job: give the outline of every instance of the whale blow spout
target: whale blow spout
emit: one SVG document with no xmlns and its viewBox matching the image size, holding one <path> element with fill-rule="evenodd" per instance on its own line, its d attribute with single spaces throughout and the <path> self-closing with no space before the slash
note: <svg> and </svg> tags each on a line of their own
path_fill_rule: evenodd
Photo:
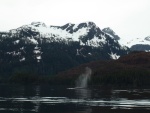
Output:
<svg viewBox="0 0 150 113">
<path fill-rule="evenodd" d="M 91 77 L 92 71 L 89 67 L 86 67 L 85 70 L 85 72 L 79 76 L 79 77 L 76 82 L 76 87 L 81 88 L 87 88 L 88 84 L 88 80 L 89 81 Z"/>
</svg>

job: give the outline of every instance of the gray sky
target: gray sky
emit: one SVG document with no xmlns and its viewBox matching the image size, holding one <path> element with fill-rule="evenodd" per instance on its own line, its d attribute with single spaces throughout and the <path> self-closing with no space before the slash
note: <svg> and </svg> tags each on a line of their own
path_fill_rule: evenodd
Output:
<svg viewBox="0 0 150 113">
<path fill-rule="evenodd" d="M 150 35 L 150 0 L 0 0 L 0 31 L 3 31 L 8 30 L 22 26 L 22 25 L 29 24 L 34 21 L 40 21 L 45 23 L 49 26 L 50 25 L 62 25 L 68 23 L 68 22 L 73 23 L 78 23 L 86 21 L 92 21 L 98 25 L 101 29 L 105 27 L 111 27 L 120 37 L 125 39 L 134 38 L 141 38 Z"/>
</svg>

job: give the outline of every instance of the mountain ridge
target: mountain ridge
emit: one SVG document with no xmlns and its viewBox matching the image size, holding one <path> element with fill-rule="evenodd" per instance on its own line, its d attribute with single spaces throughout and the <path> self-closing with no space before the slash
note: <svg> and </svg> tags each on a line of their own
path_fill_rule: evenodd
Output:
<svg viewBox="0 0 150 113">
<path fill-rule="evenodd" d="M 31 74 L 44 75 L 54 75 L 59 72 L 84 63 L 100 59 L 105 60 L 113 59 L 117 59 L 121 56 L 129 53 L 129 48 L 120 45 L 118 41 L 114 39 L 114 37 L 107 34 L 102 31 L 95 23 L 91 22 L 86 22 L 78 24 L 71 24 L 69 23 L 65 25 L 61 26 L 48 26 L 41 22 L 33 22 L 28 25 L 24 25 L 16 29 L 12 29 L 7 33 L 0 33 L 0 57 L 1 55 L 0 63 L 4 65 L 4 67 L 0 69 L 1 73 L 5 74 L 12 75 L 16 73 L 23 73 L 27 72 Z"/>
</svg>

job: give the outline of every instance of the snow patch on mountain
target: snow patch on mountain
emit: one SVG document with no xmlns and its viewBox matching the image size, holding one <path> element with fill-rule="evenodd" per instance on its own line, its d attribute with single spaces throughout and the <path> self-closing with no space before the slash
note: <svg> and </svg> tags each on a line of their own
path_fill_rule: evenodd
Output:
<svg viewBox="0 0 150 113">
<path fill-rule="evenodd" d="M 100 39 L 98 37 L 94 36 L 94 38 L 90 40 L 87 41 L 89 42 L 87 42 L 89 46 L 98 47 L 100 46 L 100 42 L 98 40 Z"/>
<path fill-rule="evenodd" d="M 79 24 L 75 24 L 73 27 L 73 30 L 77 29 Z"/>
<path fill-rule="evenodd" d="M 110 58 L 115 60 L 119 58 L 120 56 L 115 53 L 112 52 L 108 55 L 110 55 Z"/>
<path fill-rule="evenodd" d="M 37 40 L 33 39 L 35 38 L 27 37 L 28 41 L 33 44 L 38 44 Z"/>
<path fill-rule="evenodd" d="M 15 45 L 19 43 L 20 41 L 21 40 L 18 40 L 14 41 L 14 43 Z"/>
<path fill-rule="evenodd" d="M 94 36 L 94 38 L 89 41 L 89 45 L 95 47 L 101 46 L 102 44 L 106 44 L 107 43 L 106 38 L 105 36 L 101 34 L 101 39 L 98 37 Z"/>
<path fill-rule="evenodd" d="M 25 61 L 25 57 L 23 57 L 20 59 L 20 63 L 21 62 Z"/>
</svg>

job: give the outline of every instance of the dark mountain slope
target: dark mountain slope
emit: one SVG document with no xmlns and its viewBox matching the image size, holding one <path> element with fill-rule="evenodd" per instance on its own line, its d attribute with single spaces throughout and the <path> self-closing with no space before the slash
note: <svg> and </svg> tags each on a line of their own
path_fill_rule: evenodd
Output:
<svg viewBox="0 0 150 113">
<path fill-rule="evenodd" d="M 86 67 L 88 67 L 92 69 L 92 74 L 90 84 L 93 85 L 101 85 L 120 86 L 139 87 L 146 86 L 150 86 L 150 53 L 142 52 L 134 52 L 130 54 L 119 59 L 115 61 L 109 60 L 111 61 L 97 61 L 81 65 L 79 67 L 73 68 L 67 71 L 62 72 L 57 75 L 57 78 L 55 78 L 55 82 L 57 83 L 66 84 L 75 84 L 75 80 L 83 73 L 84 73 Z M 56 81 L 58 80 L 59 82 Z"/>
</svg>

